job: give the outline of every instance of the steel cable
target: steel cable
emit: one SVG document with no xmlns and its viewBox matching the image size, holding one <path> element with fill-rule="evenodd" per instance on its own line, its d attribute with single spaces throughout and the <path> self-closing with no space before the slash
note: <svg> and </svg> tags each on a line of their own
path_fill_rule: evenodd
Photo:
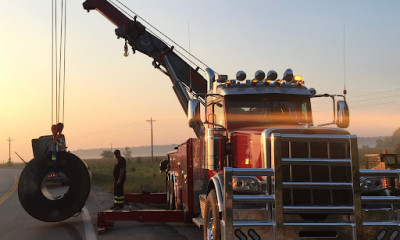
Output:
<svg viewBox="0 0 400 240">
<path fill-rule="evenodd" d="M 192 57 L 204 66 L 208 68 L 209 68 L 209 66 L 199 59 L 193 55 L 179 44 L 148 22 L 142 17 L 133 11 L 120 1 L 118 0 L 114 0 L 128 10 L 130 12 L 147 24 L 149 26 L 166 38 L 170 41 L 172 42 L 172 44 L 176 46 L 182 50 L 187 54 Z M 126 11 L 110 0 L 108 1 L 124 13 L 131 18 L 135 18 L 133 16 L 126 12 Z M 186 56 L 178 51 L 179 50 L 175 50 L 178 54 L 189 62 L 197 66 L 198 65 Z M 152 34 L 161 40 L 159 36 L 149 29 L 148 28 L 148 32 Z M 171 47 L 173 45 L 167 43 L 163 41 L 167 46 Z M 206 71 L 204 69 L 199 67 L 202 71 Z"/>
<path fill-rule="evenodd" d="M 54 97 L 54 0 L 52 0 L 52 13 L 51 11 L 52 18 L 51 16 L 52 22 L 52 37 L 51 35 L 52 48 L 51 53 L 52 51 L 51 64 L 51 125 L 55 124 L 54 123 L 53 119 L 54 113 L 54 103 L 53 105 Z"/>
<path fill-rule="evenodd" d="M 64 59 L 63 76 L 63 103 L 62 107 L 63 111 L 62 116 L 63 116 L 62 121 L 64 124 L 65 116 L 65 88 L 66 76 L 65 78 L 66 72 L 66 37 L 67 33 L 66 29 L 67 19 L 67 9 L 66 11 L 67 4 L 67 0 L 65 0 L 64 19 Z"/>
<path fill-rule="evenodd" d="M 58 107 L 57 118 L 57 123 L 58 123 L 60 119 L 60 115 L 61 107 L 60 109 L 61 91 L 61 84 L 62 60 L 62 55 L 63 37 L 63 27 L 64 9 L 64 0 L 62 0 L 61 3 L 61 9 L 60 30 L 60 47 L 59 52 L 60 50 L 59 57 L 60 58 L 59 65 L 59 75 L 58 82 L 59 86 L 58 91 L 58 99 L 57 103 Z"/>
<path fill-rule="evenodd" d="M 60 30 L 60 33 L 58 30 L 58 18 L 57 14 L 58 10 L 57 1 L 53 0 L 52 3 L 52 61 L 51 68 L 52 66 L 51 75 L 52 73 L 51 79 L 52 83 L 51 90 L 51 124 L 59 123 L 60 121 L 64 122 L 65 118 L 65 93 L 66 71 L 66 28 L 67 12 L 66 10 L 67 2 L 63 0 L 61 2 Z M 58 42 L 58 34 L 60 34 L 60 39 Z"/>
<path fill-rule="evenodd" d="M 55 42 L 55 80 L 55 86 L 56 84 L 55 91 L 55 112 L 56 122 L 58 122 L 58 104 L 57 106 L 58 98 L 58 64 L 57 57 L 58 59 L 57 50 L 58 43 L 57 38 L 57 1 L 55 1 L 55 7 L 54 11 L 55 19 L 55 24 L 54 22 L 55 30 L 54 34 Z"/>
</svg>

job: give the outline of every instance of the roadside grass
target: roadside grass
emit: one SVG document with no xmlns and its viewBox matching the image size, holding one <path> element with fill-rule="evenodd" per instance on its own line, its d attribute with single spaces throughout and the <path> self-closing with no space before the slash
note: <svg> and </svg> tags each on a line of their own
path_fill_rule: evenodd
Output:
<svg viewBox="0 0 400 240">
<path fill-rule="evenodd" d="M 152 193 L 156 193 L 165 192 L 165 173 L 159 173 L 158 167 L 160 162 L 165 156 L 159 156 L 154 158 L 154 163 L 151 163 L 151 157 L 136 157 L 127 159 L 127 176 L 124 189 L 126 193 L 140 193 L 144 191 Z M 103 159 L 87 159 L 83 160 L 88 166 L 92 174 L 92 185 L 98 186 L 103 190 L 110 192 L 113 192 L 113 180 L 112 176 L 113 168 L 116 162 L 116 158 Z M 11 162 L 11 163 L 0 164 L 0 168 L 24 169 L 26 163 L 15 163 Z"/>
<path fill-rule="evenodd" d="M 136 157 L 127 159 L 127 176 L 124 189 L 126 193 L 141 193 L 142 191 L 153 193 L 165 192 L 165 173 L 159 173 L 158 166 L 163 157 L 155 157 L 154 163 L 151 163 L 151 157 Z M 113 168 L 116 162 L 116 158 L 103 159 L 95 159 L 83 160 L 88 166 L 92 174 L 92 184 L 97 186 L 106 191 L 111 192 L 113 191 L 113 180 L 112 176 Z"/>
<path fill-rule="evenodd" d="M 0 168 L 6 168 L 19 169 L 23 169 L 25 167 L 25 163 L 15 163 L 11 162 L 11 163 L 0 164 Z"/>
<path fill-rule="evenodd" d="M 127 178 L 125 184 L 125 193 L 140 193 L 144 191 L 154 193 L 166 192 L 165 185 L 165 173 L 159 173 L 158 169 L 160 161 L 165 157 L 163 156 L 158 156 L 153 158 L 155 159 L 154 163 L 151 163 L 151 157 L 136 157 L 127 159 Z M 101 159 L 87 159 L 83 160 L 88 166 L 92 174 L 92 184 L 99 187 L 103 190 L 110 192 L 113 192 L 113 184 L 112 173 L 114 165 L 116 162 L 116 158 L 109 158 L 107 159 L 103 158 Z M 380 149 L 370 148 L 367 149 L 363 148 L 359 148 L 359 160 L 360 168 L 366 168 L 364 154 L 369 153 L 373 153 L 384 152 Z M 22 169 L 25 167 L 25 163 L 16 163 L 13 162 L 9 163 L 0 164 L 0 168 L 5 168 Z"/>
</svg>

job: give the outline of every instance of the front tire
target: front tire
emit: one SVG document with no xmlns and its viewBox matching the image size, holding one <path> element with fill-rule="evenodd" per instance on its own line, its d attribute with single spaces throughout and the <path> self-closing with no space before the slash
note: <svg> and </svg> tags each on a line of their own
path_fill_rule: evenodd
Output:
<svg viewBox="0 0 400 240">
<path fill-rule="evenodd" d="M 209 193 L 206 200 L 205 213 L 204 225 L 203 230 L 203 239 L 206 240 L 219 240 L 221 239 L 220 228 L 220 221 L 219 217 L 218 204 L 215 190 L 214 189 L 209 192 Z"/>
</svg>

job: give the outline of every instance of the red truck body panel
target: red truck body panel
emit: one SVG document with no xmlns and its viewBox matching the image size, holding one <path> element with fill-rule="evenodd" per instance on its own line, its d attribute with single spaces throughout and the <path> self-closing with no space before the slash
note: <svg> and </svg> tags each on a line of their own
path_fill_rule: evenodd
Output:
<svg viewBox="0 0 400 240">
<path fill-rule="evenodd" d="M 262 130 L 256 129 L 247 130 L 235 131 L 232 135 L 231 141 L 232 147 L 232 163 L 233 167 L 238 168 L 262 168 L 261 153 L 261 149 L 260 138 Z"/>
</svg>

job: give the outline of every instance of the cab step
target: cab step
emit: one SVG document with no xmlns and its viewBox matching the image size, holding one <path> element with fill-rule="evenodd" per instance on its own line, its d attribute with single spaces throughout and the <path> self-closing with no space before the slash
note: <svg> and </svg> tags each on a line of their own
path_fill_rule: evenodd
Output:
<svg viewBox="0 0 400 240">
<path fill-rule="evenodd" d="M 200 228 L 204 225 L 204 221 L 202 217 L 196 217 L 198 218 L 193 218 L 192 220 L 195 225 L 199 228 Z"/>
</svg>

